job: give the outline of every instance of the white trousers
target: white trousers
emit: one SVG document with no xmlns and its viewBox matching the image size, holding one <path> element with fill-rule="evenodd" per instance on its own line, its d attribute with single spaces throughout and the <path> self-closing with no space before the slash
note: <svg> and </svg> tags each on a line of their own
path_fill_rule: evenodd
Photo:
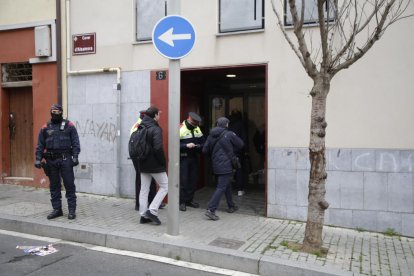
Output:
<svg viewBox="0 0 414 276">
<path fill-rule="evenodd" d="M 145 216 L 146 211 L 149 209 L 152 214 L 158 216 L 158 209 L 164 198 L 168 192 L 168 177 L 165 171 L 160 173 L 141 173 L 141 188 L 139 198 L 139 204 L 140 202 L 139 211 L 141 216 Z M 159 188 L 157 193 L 153 200 L 148 207 L 148 197 L 151 181 L 153 177 L 158 184 L 159 184 Z"/>
</svg>

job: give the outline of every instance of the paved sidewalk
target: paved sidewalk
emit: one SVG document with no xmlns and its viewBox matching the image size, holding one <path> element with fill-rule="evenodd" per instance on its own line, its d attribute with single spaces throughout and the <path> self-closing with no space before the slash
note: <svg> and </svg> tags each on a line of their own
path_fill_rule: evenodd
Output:
<svg viewBox="0 0 414 276">
<path fill-rule="evenodd" d="M 328 257 L 319 257 L 315 255 L 292 251 L 281 244 L 285 241 L 302 242 L 305 224 L 301 222 L 274 219 L 233 213 L 219 212 L 220 221 L 208 221 L 204 216 L 204 209 L 188 208 L 187 212 L 180 212 L 180 236 L 167 236 L 167 210 L 160 210 L 160 218 L 163 223 L 159 226 L 139 224 L 138 212 L 134 210 L 134 200 L 84 194 L 78 193 L 77 219 L 71 221 L 64 216 L 49 222 L 46 218 L 51 209 L 48 190 L 26 187 L 0 184 L 0 229 L 22 232 L 80 242 L 152 254 L 255 274 L 266 275 L 414 275 L 414 238 L 384 235 L 379 233 L 365 232 L 324 226 L 324 247 L 329 249 Z M 66 206 L 63 213 L 67 214 Z M 67 200 L 63 198 L 64 206 Z"/>
</svg>

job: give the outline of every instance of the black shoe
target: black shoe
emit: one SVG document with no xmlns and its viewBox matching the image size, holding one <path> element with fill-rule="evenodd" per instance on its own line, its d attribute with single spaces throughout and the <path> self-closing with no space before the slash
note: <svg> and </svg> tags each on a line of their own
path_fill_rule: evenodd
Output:
<svg viewBox="0 0 414 276">
<path fill-rule="evenodd" d="M 205 215 L 206 216 L 210 219 L 215 221 L 218 220 L 219 220 L 219 218 L 216 214 L 215 216 L 215 213 L 209 210 L 206 210 Z"/>
<path fill-rule="evenodd" d="M 161 222 L 157 216 L 152 214 L 150 211 L 151 210 L 147 210 L 145 214 L 154 224 L 159 225 L 161 224 Z"/>
<path fill-rule="evenodd" d="M 63 216 L 63 214 L 62 209 L 54 209 L 47 217 L 48 220 L 53 219 L 58 217 Z"/>
<path fill-rule="evenodd" d="M 167 206 L 166 205 L 165 203 L 161 203 L 159 207 L 159 209 L 163 209 Z"/>
<path fill-rule="evenodd" d="M 179 207 L 180 211 L 186 211 L 186 204 L 185 203 L 181 203 Z"/>
<path fill-rule="evenodd" d="M 228 214 L 229 213 L 233 213 L 239 209 L 238 206 L 234 206 L 227 209 Z"/>
<path fill-rule="evenodd" d="M 76 214 L 75 211 L 69 211 L 68 218 L 69 219 L 75 219 L 76 218 Z"/>
<path fill-rule="evenodd" d="M 145 224 L 151 222 L 152 220 L 148 218 L 144 217 L 141 216 L 140 220 L 140 224 Z"/>
<path fill-rule="evenodd" d="M 185 204 L 188 206 L 194 208 L 199 208 L 200 204 L 199 206 L 199 203 L 193 202 L 189 202 Z"/>
</svg>

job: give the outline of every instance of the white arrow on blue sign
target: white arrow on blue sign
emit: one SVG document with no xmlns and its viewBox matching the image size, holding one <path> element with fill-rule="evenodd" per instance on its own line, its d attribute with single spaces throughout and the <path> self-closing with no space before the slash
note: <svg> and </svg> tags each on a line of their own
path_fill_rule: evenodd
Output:
<svg viewBox="0 0 414 276">
<path fill-rule="evenodd" d="M 191 23 L 185 18 L 181 16 L 175 15 L 170 15 L 172 16 L 167 16 L 158 21 L 155 25 L 152 34 L 152 40 L 155 47 L 158 52 L 165 57 L 172 59 L 179 59 L 189 54 L 193 47 L 195 43 L 195 31 Z"/>
</svg>

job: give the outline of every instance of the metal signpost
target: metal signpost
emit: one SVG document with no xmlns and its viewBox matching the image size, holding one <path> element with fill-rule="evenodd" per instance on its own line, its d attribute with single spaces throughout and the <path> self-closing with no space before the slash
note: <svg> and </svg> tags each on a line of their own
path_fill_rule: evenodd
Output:
<svg viewBox="0 0 414 276">
<path fill-rule="evenodd" d="M 195 41 L 195 32 L 193 27 L 188 20 L 178 15 L 171 15 L 161 19 L 154 27 L 152 35 L 152 41 L 157 51 L 166 58 L 170 59 L 169 66 L 169 83 L 168 87 L 169 91 L 168 104 L 169 102 L 168 127 L 169 132 L 168 143 L 169 162 L 168 165 L 168 178 L 169 182 L 168 193 L 168 217 L 167 234 L 172 235 L 179 235 L 179 182 L 180 178 L 179 141 L 180 109 L 180 59 L 188 54 L 193 48 Z M 180 14 L 180 0 L 171 0 L 169 7 L 169 14 Z"/>
</svg>

